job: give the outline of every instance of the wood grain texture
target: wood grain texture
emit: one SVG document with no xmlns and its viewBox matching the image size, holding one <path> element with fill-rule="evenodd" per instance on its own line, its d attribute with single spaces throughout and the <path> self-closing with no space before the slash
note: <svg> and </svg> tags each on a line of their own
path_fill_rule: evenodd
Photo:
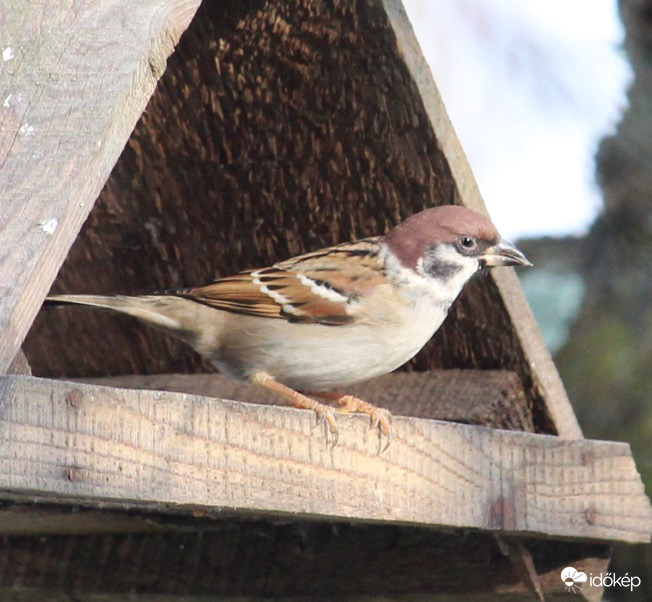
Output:
<svg viewBox="0 0 652 602">
<path fill-rule="evenodd" d="M 191 509 L 219 513 L 227 510 L 248 513 L 484 529 L 501 533 L 621 541 L 649 541 L 652 522 L 650 505 L 626 444 L 567 439 L 411 418 L 394 418 L 392 445 L 378 457 L 378 439 L 365 417 L 339 417 L 340 442 L 331 449 L 310 412 L 173 393 L 123 390 L 44 380 L 25 376 L 6 376 L 0 382 L 0 436 L 5 451 L 0 460 L 0 488 L 5 496 L 124 507 L 132 504 L 154 510 L 158 508 Z"/>
<path fill-rule="evenodd" d="M 392 3 L 306 0 L 287 3 L 268 0 L 205 2 L 178 46 L 159 85 L 61 271 L 53 289 L 57 292 L 144 293 L 163 288 L 204 284 L 216 276 L 264 265 L 329 244 L 382 233 L 405 217 L 430 206 L 454 202 L 482 208 L 474 182 L 407 21 L 395 21 Z M 200 358 L 181 344 L 124 318 L 70 311 L 42 314 L 25 346 L 35 375 L 79 376 L 210 371 Z M 537 432 L 556 433 L 557 424 L 548 413 L 535 366 L 526 355 L 494 279 L 481 277 L 472 283 L 455 304 L 448 320 L 409 368 L 422 371 L 438 368 L 515 370 L 524 385 Z"/>
<path fill-rule="evenodd" d="M 20 349 L 10 364 L 7 370 L 7 374 L 13 374 L 32 375 L 31 370 L 26 356 L 22 349 Z"/>
<path fill-rule="evenodd" d="M 165 66 L 166 60 L 195 11 L 200 0 L 145 0 L 136 4 L 122 0 L 74 2 L 43 0 L 27 3 L 17 0 L 4 1 L 0 19 L 5 58 L 1 66 L 0 147 L 0 305 L 0 373 L 4 373 L 17 352 L 57 272 L 147 102 Z"/>
<path fill-rule="evenodd" d="M 101 509 L 88 509 L 77 506 L 65 505 L 18 503 L 14 504 L 5 501 L 0 509 L 0 534 L 4 536 L 37 536 L 65 534 L 69 536 L 93 534 L 134 533 L 185 532 L 197 530 L 197 525 L 191 523 L 187 517 L 182 517 L 174 524 L 167 524 L 146 514 L 124 513 Z"/>
<path fill-rule="evenodd" d="M 494 309 L 506 313 L 515 332 L 522 357 L 519 371 L 525 383 L 529 383 L 531 394 L 540 401 L 537 405 L 540 412 L 543 408 L 558 435 L 571 438 L 582 438 L 582 432 L 556 368 L 513 270 L 492 270 L 491 277 L 499 293 L 499 299 L 494 300 Z M 396 36 L 396 42 L 400 53 L 420 95 L 431 126 L 447 160 L 451 175 L 463 204 L 480 212 L 488 213 L 467 159 L 447 114 L 442 100 L 400 0 L 381 0 Z M 539 422 L 545 422 L 546 417 L 541 416 Z"/>
<path fill-rule="evenodd" d="M 545 401 L 546 412 L 555 426 L 555 430 L 559 436 L 570 438 L 581 438 L 583 434 L 580 426 L 556 367 L 515 273 L 511 270 L 490 274 L 501 294 L 505 309 L 511 319 L 515 333 L 521 345 L 525 360 L 529 368 L 528 373 L 533 386 Z"/>
<path fill-rule="evenodd" d="M 506 371 L 440 370 L 421 373 L 394 373 L 348 388 L 346 392 L 384 408 L 397 415 L 444 420 L 510 430 L 534 431 L 532 415 L 525 400 L 525 394 L 518 378 L 514 373 Z M 269 391 L 257 386 L 232 380 L 216 374 L 170 374 L 166 375 L 129 375 L 113 377 L 102 377 L 79 380 L 91 384 L 136 389 L 149 389 L 179 392 L 230 399 L 252 403 L 265 403 L 275 405 L 282 403 L 279 398 Z"/>
<path fill-rule="evenodd" d="M 15 600 L 59 600 L 53 596 L 66 592 L 70 599 L 111 602 L 133 600 L 153 602 L 227 600 L 397 600 L 429 601 L 494 600 L 521 602 L 529 599 L 526 587 L 491 535 L 479 533 L 443 533 L 420 528 L 304 522 L 275 523 L 246 520 L 234 522 L 200 519 L 195 532 L 79 536 L 5 537 L 0 548 L 0 597 L 6 601 L 8 593 L 40 592 L 42 597 L 19 598 Z M 528 540 L 528 545 L 547 600 L 601 600 L 600 591 L 590 591 L 586 598 L 566 592 L 558 575 L 568 564 L 593 575 L 606 571 L 608 552 L 605 546 L 582 543 Z"/>
<path fill-rule="evenodd" d="M 80 506 L 3 502 L 0 512 L 0 600 L 9 599 L 18 574 L 21 582 L 20 593 L 24 594 L 33 585 L 32 595 L 48 593 L 48 601 L 58 587 L 89 597 L 90 590 L 107 591 L 106 583 L 111 582 L 110 600 L 123 599 L 120 588 L 128 588 L 134 597 L 134 583 L 159 583 L 164 570 L 166 586 L 156 590 L 156 600 L 173 599 L 170 588 L 178 592 L 187 582 L 187 547 L 210 546 L 212 551 L 200 570 L 214 573 L 216 551 L 232 549 L 254 528 L 257 535 L 254 541 L 272 542 L 262 549 L 249 544 L 250 552 L 261 556 L 245 564 L 251 572 L 251 578 L 242 580 L 246 585 L 280 565 L 284 566 L 285 588 L 294 587 L 319 566 L 328 584 L 340 572 L 340 588 L 335 594 L 343 595 L 344 589 L 360 591 L 352 575 L 341 574 L 344 559 L 354 548 L 360 559 L 366 558 L 366 587 L 375 582 L 377 591 L 395 594 L 403 588 L 412 592 L 409 597 L 425 589 L 432 596 L 433 566 L 445 566 L 437 578 L 437 593 L 483 591 L 494 599 L 505 600 L 524 590 L 535 578 L 548 599 L 561 595 L 558 574 L 569 564 L 588 573 L 598 574 L 608 569 L 610 547 L 594 544 L 516 539 L 501 537 L 499 542 L 484 534 L 449 534 L 428 530 L 402 527 L 336 524 L 328 529 L 318 523 L 230 520 L 213 519 L 196 512 L 193 516 L 99 509 Z M 169 557 L 173 566 L 139 565 L 136 571 L 121 571 L 120 553 L 130 539 L 138 542 L 138 555 L 156 558 Z M 242 572 L 241 559 L 230 556 L 232 563 L 218 562 L 219 573 L 232 576 Z M 208 595 L 226 595 L 205 578 L 199 579 L 207 590 L 188 599 L 199 600 Z M 527 574 L 512 559 L 513 546 L 531 562 Z M 301 546 L 302 562 L 296 562 L 296 549 L 285 540 L 312 542 L 311 549 Z M 601 600 L 602 588 L 589 587 L 582 591 L 585 600 Z M 88 573 L 105 575 L 106 582 L 92 582 L 85 577 Z M 137 534 L 158 535 L 135 540 L 117 534 Z M 515 574 L 499 555 L 498 550 L 513 563 Z M 400 580 L 393 574 L 389 567 L 400 567 Z M 314 589 L 324 594 L 323 587 L 312 580 Z M 85 558 L 85 562 L 69 562 L 70 558 Z M 306 570 L 306 560 L 316 566 Z M 15 597 L 19 600 L 43 599 Z M 54 553 L 63 548 L 67 554 Z M 105 550 L 98 558 L 97 549 Z M 368 572 L 377 573 L 371 580 Z"/>
</svg>

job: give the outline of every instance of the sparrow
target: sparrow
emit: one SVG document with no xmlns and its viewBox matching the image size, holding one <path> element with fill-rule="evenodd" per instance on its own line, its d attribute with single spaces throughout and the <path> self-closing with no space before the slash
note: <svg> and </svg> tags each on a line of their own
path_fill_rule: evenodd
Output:
<svg viewBox="0 0 652 602">
<path fill-rule="evenodd" d="M 490 219 L 467 208 L 449 205 L 427 209 L 410 217 L 384 235 L 336 245 L 302 255 L 262 268 L 250 269 L 195 288 L 173 289 L 142 296 L 52 295 L 45 300 L 49 304 L 72 304 L 116 311 L 128 315 L 184 341 L 228 376 L 258 384 L 275 392 L 296 407 L 313 410 L 333 438 L 333 445 L 338 440 L 334 410 L 369 414 L 372 426 L 390 441 L 390 412 L 342 392 L 350 385 L 391 372 L 415 356 L 441 326 L 451 306 L 467 282 L 485 268 L 500 266 L 532 266 L 521 251 L 501 238 Z"/>
</svg>

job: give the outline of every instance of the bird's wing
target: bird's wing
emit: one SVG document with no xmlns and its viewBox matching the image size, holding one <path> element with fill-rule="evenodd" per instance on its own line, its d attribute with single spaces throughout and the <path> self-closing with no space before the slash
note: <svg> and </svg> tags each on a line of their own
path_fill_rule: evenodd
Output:
<svg viewBox="0 0 652 602">
<path fill-rule="evenodd" d="M 239 274 L 221 279 L 202 287 L 164 292 L 186 298 L 224 311 L 269 318 L 284 319 L 294 322 L 320 323 L 333 326 L 348 324 L 356 320 L 356 307 L 361 296 L 372 287 L 385 280 L 380 264 L 378 238 L 370 238 L 351 243 L 346 243 L 307 254 L 261 269 L 245 271 Z"/>
</svg>

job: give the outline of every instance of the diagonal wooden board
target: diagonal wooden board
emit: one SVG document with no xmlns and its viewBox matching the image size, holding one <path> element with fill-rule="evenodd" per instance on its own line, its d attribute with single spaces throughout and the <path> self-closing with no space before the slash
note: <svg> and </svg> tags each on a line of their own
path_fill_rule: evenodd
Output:
<svg viewBox="0 0 652 602">
<path fill-rule="evenodd" d="M 42 0 L 26 3 L 20 0 L 4 0 L 0 17 L 3 45 L 0 66 L 0 312 L 0 374 L 5 373 L 18 350 L 58 270 L 147 103 L 175 45 L 195 13 L 201 0 L 141 0 L 137 2 L 88 0 L 72 3 L 62 0 Z"/>
<path fill-rule="evenodd" d="M 378 440 L 365 417 L 339 417 L 340 440 L 335 447 L 329 446 L 310 412 L 174 393 L 126 390 L 45 380 L 27 376 L 8 376 L 0 378 L 0 489 L 6 499 L 32 499 L 122 508 L 134 506 L 154 510 L 168 509 L 221 513 L 228 511 L 249 514 L 382 522 L 479 529 L 507 534 L 596 540 L 649 541 L 652 528 L 652 512 L 627 444 L 562 438 L 412 418 L 394 417 L 392 445 L 378 456 Z"/>
<path fill-rule="evenodd" d="M 426 114 L 439 144 L 443 149 L 463 204 L 474 210 L 488 213 L 466 157 L 449 119 L 442 100 L 403 6 L 401 0 L 381 0 L 396 36 L 397 46 L 420 94 Z M 559 436 L 574 438 L 582 437 L 582 432 L 562 382 L 513 270 L 493 270 L 491 275 L 501 293 L 505 306 L 531 369 L 532 375 L 543 394 L 547 409 Z"/>
</svg>

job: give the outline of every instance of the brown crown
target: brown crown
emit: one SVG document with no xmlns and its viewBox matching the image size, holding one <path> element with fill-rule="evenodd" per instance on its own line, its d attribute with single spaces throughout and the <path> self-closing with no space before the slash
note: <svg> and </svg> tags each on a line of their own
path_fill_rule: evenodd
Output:
<svg viewBox="0 0 652 602">
<path fill-rule="evenodd" d="M 499 235 L 493 223 L 486 217 L 470 209 L 458 206 L 448 205 L 424 210 L 408 218 L 381 238 L 405 267 L 414 268 L 418 260 L 422 256 L 429 245 L 445 242 L 452 242 L 461 236 L 469 236 L 477 239 L 492 242 L 497 242 Z"/>
</svg>

